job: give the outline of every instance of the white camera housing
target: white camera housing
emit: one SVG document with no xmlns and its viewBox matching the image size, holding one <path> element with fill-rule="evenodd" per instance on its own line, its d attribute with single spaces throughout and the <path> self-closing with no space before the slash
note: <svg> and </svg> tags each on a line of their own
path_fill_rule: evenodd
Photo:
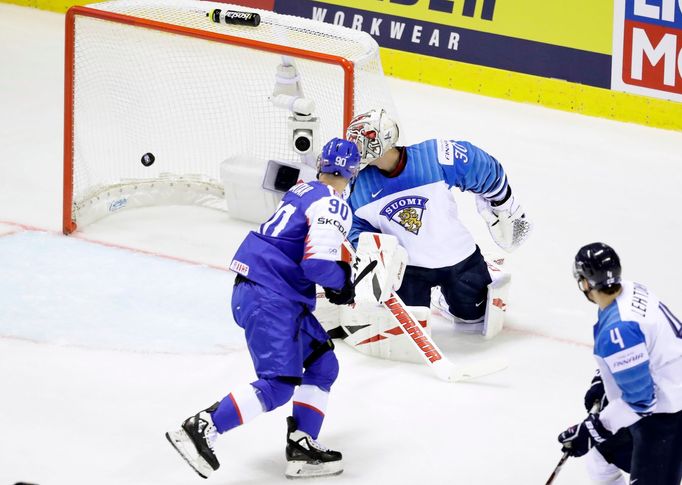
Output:
<svg viewBox="0 0 682 485">
<path fill-rule="evenodd" d="M 316 151 L 316 133 L 319 128 L 319 122 L 318 118 L 310 116 L 301 117 L 296 115 L 289 118 L 289 130 L 291 133 L 291 142 L 294 152 L 300 155 L 309 155 Z"/>
</svg>

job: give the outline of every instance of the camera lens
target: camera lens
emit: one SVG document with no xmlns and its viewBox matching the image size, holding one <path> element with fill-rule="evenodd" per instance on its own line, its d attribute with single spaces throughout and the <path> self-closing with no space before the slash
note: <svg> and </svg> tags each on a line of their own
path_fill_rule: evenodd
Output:
<svg viewBox="0 0 682 485">
<path fill-rule="evenodd" d="M 302 153 L 306 153 L 311 149 L 312 141 L 311 133 L 307 132 L 296 132 L 294 138 L 294 146 L 297 152 Z"/>
</svg>

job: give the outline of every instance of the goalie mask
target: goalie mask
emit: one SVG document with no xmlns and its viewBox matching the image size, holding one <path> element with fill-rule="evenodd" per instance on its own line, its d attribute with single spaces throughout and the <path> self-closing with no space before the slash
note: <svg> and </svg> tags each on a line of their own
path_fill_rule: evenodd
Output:
<svg viewBox="0 0 682 485">
<path fill-rule="evenodd" d="M 351 121 L 346 131 L 346 138 L 356 144 L 360 153 L 360 170 L 366 167 L 370 162 L 379 158 L 385 154 L 388 150 L 394 147 L 398 140 L 399 136 L 399 127 L 386 113 L 384 109 L 378 110 L 371 110 L 365 113 L 355 116 Z"/>
<path fill-rule="evenodd" d="M 334 138 L 328 142 L 324 146 L 321 153 L 318 157 L 317 164 L 318 173 L 325 173 L 340 176 L 348 180 L 352 180 L 357 174 L 359 170 L 360 157 L 357 146 L 350 141 L 339 138 Z"/>
</svg>

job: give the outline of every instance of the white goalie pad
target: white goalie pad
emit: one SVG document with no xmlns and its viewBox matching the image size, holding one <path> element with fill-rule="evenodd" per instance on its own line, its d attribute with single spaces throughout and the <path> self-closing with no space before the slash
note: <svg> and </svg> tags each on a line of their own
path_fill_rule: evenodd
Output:
<svg viewBox="0 0 682 485">
<path fill-rule="evenodd" d="M 431 328 L 429 324 L 431 309 L 426 307 L 406 307 L 395 291 L 389 290 L 387 299 L 380 303 L 373 301 L 358 301 L 350 306 L 341 306 L 334 309 L 324 298 L 324 292 L 318 292 L 318 308 L 315 313 L 331 338 L 340 338 L 355 349 L 368 355 L 390 360 L 423 363 L 440 379 L 447 382 L 458 382 L 484 376 L 501 370 L 507 367 L 507 362 L 497 359 L 470 364 L 453 364 L 438 347 L 431 337 Z M 344 247 L 352 260 L 359 261 L 357 253 L 346 240 Z M 401 267 L 393 274 L 398 277 L 392 281 L 400 283 L 402 279 L 404 262 Z M 382 258 L 377 267 L 392 268 L 392 263 Z M 379 238 L 375 247 L 370 244 L 370 248 L 381 250 Z M 362 271 L 366 266 L 355 265 L 355 271 Z M 376 293 L 380 298 L 383 293 L 382 287 L 378 287 Z M 378 283 L 370 285 L 373 289 Z"/>
<path fill-rule="evenodd" d="M 353 267 L 356 275 L 374 260 L 378 263 L 371 273 L 361 280 L 356 287 L 355 304 L 339 306 L 329 303 L 324 297 L 324 292 L 319 291 L 315 315 L 332 338 L 339 338 L 360 352 L 376 357 L 392 360 L 421 363 L 422 359 L 393 317 L 379 302 L 387 300 L 392 292 L 398 289 L 402 281 L 407 260 L 406 250 L 398 244 L 397 238 L 391 235 L 365 232 L 360 235 L 356 255 L 356 263 Z M 428 323 L 430 309 L 426 307 L 410 307 L 426 334 L 430 334 Z"/>
<path fill-rule="evenodd" d="M 463 332 L 480 333 L 487 339 L 491 339 L 501 332 L 503 328 L 508 302 L 508 296 L 511 283 L 511 275 L 504 267 L 504 257 L 489 255 L 484 255 L 492 281 L 488 286 L 488 291 L 485 314 L 483 322 L 479 324 L 464 323 L 449 313 L 447 305 L 439 289 L 434 291 L 432 295 L 432 307 L 433 311 L 453 322 L 458 330 Z"/>
<path fill-rule="evenodd" d="M 389 360 L 418 363 L 422 363 L 422 358 L 415 350 L 413 345 L 403 330 L 395 321 L 392 315 L 382 306 L 374 302 L 365 302 L 341 306 L 333 305 L 328 302 L 322 292 L 318 297 L 315 315 L 332 338 L 339 338 L 356 350 L 370 356 Z M 408 307 L 417 319 L 423 330 L 426 334 L 431 335 L 431 329 L 429 322 L 431 311 L 429 307 Z"/>
<path fill-rule="evenodd" d="M 511 274 L 503 268 L 504 262 L 504 258 L 492 258 L 486 260 L 492 281 L 488 286 L 488 291 L 484 324 L 482 333 L 485 339 L 489 339 L 495 337 L 503 329 L 506 313 L 509 290 L 511 283 Z"/>
<path fill-rule="evenodd" d="M 371 356 L 390 360 L 421 363 L 423 359 L 401 327 L 397 324 L 393 315 L 377 302 L 387 299 L 401 284 L 407 257 L 406 252 L 392 235 L 362 233 L 356 254 L 358 262 L 354 267 L 356 274 L 374 260 L 378 261 L 377 268 L 357 284 L 355 305 L 336 306 L 327 301 L 322 290 L 318 291 L 317 305 L 315 315 L 333 339 L 339 338 L 358 351 Z M 487 256 L 486 260 L 492 281 L 488 288 L 488 295 L 485 318 L 481 324 L 473 324 L 478 332 L 488 339 L 498 334 L 503 328 L 511 276 L 504 268 L 504 258 Z M 431 335 L 430 317 L 432 309 L 425 307 L 408 307 L 426 334 Z M 439 312 L 454 321 L 446 306 Z M 442 297 L 439 290 L 434 295 Z M 463 324 L 469 328 L 472 324 Z"/>
<path fill-rule="evenodd" d="M 358 259 L 355 266 L 356 272 L 361 270 L 373 261 L 377 261 L 377 266 L 370 275 L 359 282 L 356 288 L 356 302 L 361 303 L 369 302 L 373 303 L 382 302 L 388 299 L 392 291 L 396 291 L 400 287 L 407 262 L 407 251 L 398 243 L 398 239 L 394 236 L 386 234 L 364 232 L 360 234 L 356 255 Z"/>
</svg>

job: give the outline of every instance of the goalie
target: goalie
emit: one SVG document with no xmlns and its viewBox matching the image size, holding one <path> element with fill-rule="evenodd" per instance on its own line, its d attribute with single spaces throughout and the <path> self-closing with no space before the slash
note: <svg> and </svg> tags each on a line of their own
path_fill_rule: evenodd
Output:
<svg viewBox="0 0 682 485">
<path fill-rule="evenodd" d="M 361 157 L 360 170 L 348 201 L 354 214 L 349 240 L 357 246 L 360 235 L 365 232 L 395 235 L 399 244 L 406 249 L 408 262 L 398 294 L 407 306 L 430 307 L 432 288 L 439 286 L 442 293 L 445 309 L 456 323 L 472 328 L 490 338 L 501 330 L 503 316 L 492 320 L 488 317 L 502 304 L 500 299 L 490 298 L 489 291 L 505 291 L 509 281 L 508 275 L 494 283 L 490 273 L 501 272 L 496 266 L 487 264 L 468 229 L 459 220 L 456 202 L 450 190 L 453 186 L 476 195 L 479 211 L 486 221 L 490 232 L 496 244 L 507 251 L 512 251 L 524 242 L 532 227 L 509 184 L 503 167 L 496 159 L 481 149 L 466 141 L 431 139 L 411 146 L 397 146 L 399 131 L 397 124 L 382 110 L 372 110 L 355 117 L 347 127 L 346 138 L 356 143 Z"/>
</svg>

